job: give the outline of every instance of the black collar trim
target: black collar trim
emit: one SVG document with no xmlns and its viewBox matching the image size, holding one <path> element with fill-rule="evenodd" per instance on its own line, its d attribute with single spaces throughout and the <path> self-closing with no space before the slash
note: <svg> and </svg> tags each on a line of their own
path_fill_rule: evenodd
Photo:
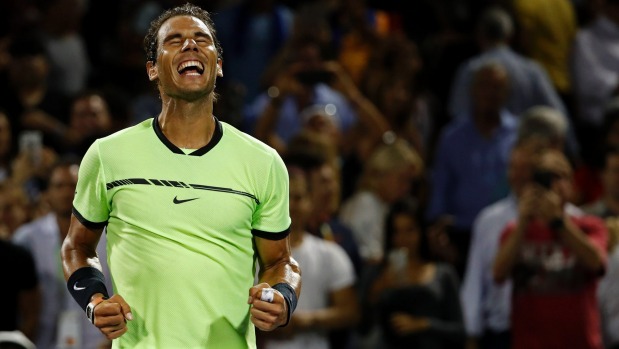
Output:
<svg viewBox="0 0 619 349">
<path fill-rule="evenodd" d="M 205 154 L 217 145 L 221 139 L 223 135 L 223 128 L 221 123 L 214 115 L 215 125 L 215 129 L 212 137 L 208 144 L 188 154 L 186 154 L 179 148 L 166 138 L 161 129 L 158 121 L 158 117 L 153 118 L 153 128 L 157 136 L 164 145 L 174 153 L 179 154 L 185 155 L 200 156 Z"/>
</svg>

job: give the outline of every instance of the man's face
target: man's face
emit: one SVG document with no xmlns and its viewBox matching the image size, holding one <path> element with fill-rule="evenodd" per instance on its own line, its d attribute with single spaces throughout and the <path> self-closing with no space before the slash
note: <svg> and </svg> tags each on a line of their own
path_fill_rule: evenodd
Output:
<svg viewBox="0 0 619 349">
<path fill-rule="evenodd" d="M 107 131 L 111 126 L 111 118 L 105 100 L 101 97 L 96 95 L 92 95 L 78 100 L 72 105 L 71 120 L 72 126 L 78 130 L 83 134 L 89 135 L 95 133 Z"/>
<path fill-rule="evenodd" d="M 509 82 L 509 78 L 506 73 L 502 70 L 489 67 L 478 72 L 475 74 L 472 89 L 472 94 L 474 106 L 476 111 L 483 114 L 488 113 L 492 113 L 500 111 L 504 104 L 508 94 Z"/>
<path fill-rule="evenodd" d="M 222 76 L 221 63 L 217 56 L 217 52 L 212 34 L 206 25 L 199 19 L 189 16 L 179 16 L 168 19 L 161 27 L 158 33 L 158 50 L 156 63 L 147 62 L 147 72 L 151 81 L 158 80 L 160 92 L 164 95 L 189 101 L 194 101 L 213 92 L 217 76 Z"/>
<path fill-rule="evenodd" d="M 52 211 L 58 215 L 70 216 L 72 208 L 72 204 L 77 183 L 78 173 L 78 167 L 76 166 L 63 166 L 55 168 L 51 175 L 49 186 L 47 192 L 47 197 Z"/>
</svg>

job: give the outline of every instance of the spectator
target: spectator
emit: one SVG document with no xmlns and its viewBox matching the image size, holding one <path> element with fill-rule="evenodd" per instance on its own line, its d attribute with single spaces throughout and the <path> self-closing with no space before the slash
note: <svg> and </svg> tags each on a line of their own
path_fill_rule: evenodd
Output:
<svg viewBox="0 0 619 349">
<path fill-rule="evenodd" d="M 81 32 L 81 22 L 86 10 L 86 2 L 81 0 L 53 0 L 40 2 L 42 17 L 42 32 L 49 57 L 50 67 L 50 74 L 49 87 L 54 91 L 69 98 L 86 88 L 91 71 L 91 66 L 84 37 Z"/>
<path fill-rule="evenodd" d="M 258 120 L 268 120 L 267 125 L 273 125 L 277 136 L 285 146 L 300 129 L 303 123 L 299 119 L 300 112 L 310 105 L 332 105 L 339 118 L 341 131 L 345 134 L 358 119 L 348 99 L 328 84 L 333 75 L 325 71 L 325 61 L 320 43 L 313 39 L 299 38 L 287 43 L 280 53 L 283 57 L 284 63 L 276 60 L 272 62 L 278 68 L 276 76 L 271 82 L 272 86 L 268 91 L 261 94 L 253 101 L 247 109 L 244 122 L 244 128 L 247 132 L 260 135 L 256 138 L 265 140 L 263 135 L 270 131 L 270 126 L 261 125 L 262 130 L 257 127 Z M 317 73 L 318 69 L 322 73 Z"/>
<path fill-rule="evenodd" d="M 363 173 L 357 191 L 343 203 L 339 216 L 342 222 L 352 229 L 364 264 L 376 264 L 382 260 L 384 249 L 384 227 L 386 215 L 391 204 L 406 197 L 410 196 L 413 180 L 421 176 L 424 170 L 424 164 L 419 155 L 408 143 L 398 138 L 394 143 L 381 145 L 375 150 L 364 165 Z"/>
<path fill-rule="evenodd" d="M 52 90 L 49 85 L 50 75 L 49 76 L 50 64 L 49 57 L 41 37 L 31 32 L 26 32 L 14 37 L 9 48 L 9 52 L 11 56 L 11 62 L 8 66 L 7 76 L 8 80 L 4 84 L 0 84 L 0 103 L 4 108 L 11 121 L 13 140 L 13 146 L 17 149 L 18 138 L 22 130 L 39 130 L 43 132 L 45 145 L 52 147 L 56 151 L 60 150 L 59 143 L 67 123 L 68 109 L 68 100 L 62 95 Z"/>
<path fill-rule="evenodd" d="M 614 349 L 619 347 L 619 303 L 616 299 L 616 295 L 619 290 L 619 250 L 617 247 L 617 239 L 619 236 L 619 208 L 619 147 L 615 146 L 608 149 L 605 154 L 605 164 L 601 174 L 604 190 L 602 197 L 595 202 L 581 207 L 585 212 L 599 217 L 605 220 L 609 232 L 608 253 L 608 270 L 600 282 L 597 293 L 602 323 L 602 332 L 606 348 Z"/>
<path fill-rule="evenodd" d="M 606 269 L 607 230 L 602 220 L 592 215 L 573 215 L 566 211 L 572 183 L 572 168 L 565 155 L 561 151 L 548 149 L 541 153 L 535 168 L 537 174 L 535 183 L 528 183 L 519 198 L 517 219 L 508 225 L 501 238 L 501 243 L 493 267 L 493 277 L 498 283 L 511 279 L 513 283 L 512 308 L 512 349 L 558 348 L 602 348 L 599 314 L 596 297 L 597 282 Z"/>
<path fill-rule="evenodd" d="M 376 319 L 382 331 L 383 341 L 379 347 L 393 349 L 416 348 L 456 349 L 462 347 L 465 333 L 458 293 L 459 281 L 453 267 L 448 264 L 434 262 L 430 257 L 423 217 L 414 203 L 403 201 L 393 205 L 386 218 L 386 231 L 383 258 L 378 276 L 372 283 L 369 299 L 377 314 Z"/>
<path fill-rule="evenodd" d="M 619 146 L 619 96 L 610 100 L 605 106 L 602 125 L 597 136 L 588 146 L 583 153 L 583 161 L 579 163 L 575 170 L 575 191 L 573 201 L 579 205 L 588 205 L 598 200 L 604 192 L 601 176 L 605 160 L 605 154 L 607 149 Z"/>
<path fill-rule="evenodd" d="M 17 228 L 26 223 L 31 219 L 31 204 L 26 193 L 22 187 L 13 185 L 13 183 L 8 181 L 0 184 L 0 240 L 10 240 Z"/>
<path fill-rule="evenodd" d="M 504 9 L 492 7 L 484 11 L 480 18 L 477 29 L 478 40 L 482 52 L 461 64 L 457 72 L 452 84 L 449 102 L 449 111 L 452 117 L 461 117 L 473 107 L 469 92 L 473 82 L 474 73 L 482 65 L 489 60 L 499 62 L 505 68 L 509 83 L 509 88 L 505 103 L 508 110 L 515 115 L 519 115 L 529 108 L 538 105 L 544 105 L 555 108 L 563 115 L 568 116 L 565 106 L 559 97 L 545 71 L 539 64 L 514 52 L 509 45 L 514 32 L 512 18 Z"/>
<path fill-rule="evenodd" d="M 433 250 L 441 254 L 449 250 L 456 251 L 450 255 L 441 257 L 454 264 L 459 276 L 463 278 L 468 251 L 473 220 L 482 208 L 507 195 L 507 191 L 504 187 L 507 164 L 510 151 L 517 135 L 517 119 L 503 107 L 507 91 L 508 77 L 506 72 L 500 64 L 489 62 L 476 70 L 471 90 L 473 109 L 467 116 L 453 120 L 442 130 L 436 148 L 432 171 L 427 218 L 436 224 L 431 233 Z M 449 249 L 444 246 L 437 250 L 435 242 L 439 234 L 448 238 L 451 245 Z"/>
<path fill-rule="evenodd" d="M 506 282 L 500 285 L 494 283 L 492 275 L 492 267 L 499 245 L 499 241 L 501 234 L 509 222 L 517 218 L 518 199 L 522 193 L 524 187 L 531 179 L 536 156 L 540 150 L 548 146 L 539 135 L 540 128 L 525 132 L 523 127 L 520 132 L 521 136 L 517 144 L 512 149 L 507 173 L 510 190 L 509 196 L 485 207 L 477 216 L 473 226 L 471 246 L 460 294 L 468 337 L 471 348 L 489 349 L 510 349 L 511 282 Z M 566 209 L 572 214 L 578 214 L 579 210 L 575 206 L 568 204 Z"/>
<path fill-rule="evenodd" d="M 344 249 L 353 264 L 357 276 L 361 274 L 362 262 L 357 242 L 351 229 L 339 219 L 338 214 L 341 205 L 340 198 L 340 190 L 341 176 L 337 160 L 332 158 L 327 147 L 320 143 L 320 139 L 309 134 L 302 133 L 296 136 L 291 142 L 292 147 L 285 156 L 286 163 L 302 169 L 307 173 L 309 193 L 312 201 L 312 210 L 307 220 L 307 230 L 312 234 L 337 243 Z"/>
<path fill-rule="evenodd" d="M 107 340 L 96 327 L 92 326 L 77 303 L 72 298 L 66 287 L 62 270 L 59 266 L 61 262 L 59 253 L 62 242 L 68 231 L 72 208 L 72 203 L 77 181 L 78 166 L 75 162 L 69 160 L 57 162 L 50 172 L 48 186 L 44 195 L 52 212 L 20 227 L 13 237 L 15 243 L 27 249 L 33 256 L 41 286 L 45 291 L 42 298 L 43 302 L 39 324 L 39 331 L 35 342 L 38 349 L 51 349 L 59 347 L 64 347 L 86 349 L 97 349 L 100 344 Z M 97 249 L 106 273 L 109 277 L 109 270 L 106 263 L 105 239 L 104 235 Z M 71 332 L 64 333 L 60 330 L 65 326 L 77 326 L 78 338 L 71 337 Z"/>
<path fill-rule="evenodd" d="M 601 0 L 602 9 L 595 20 L 590 24 L 578 30 L 572 51 L 572 70 L 574 86 L 574 91 L 578 108 L 577 118 L 579 131 L 584 127 L 593 128 L 599 128 L 602 123 L 605 104 L 613 97 L 617 95 L 619 87 L 619 0 Z M 581 139 L 581 144 L 585 145 L 587 140 L 594 141 L 597 135 L 593 134 L 589 138 Z"/>
<path fill-rule="evenodd" d="M 94 91 L 83 91 L 74 98 L 71 104 L 70 117 L 68 128 L 64 136 L 63 153 L 82 157 L 95 139 L 108 135 L 112 132 L 113 128 L 112 118 L 106 98 L 101 92 Z"/>
<path fill-rule="evenodd" d="M 298 167 L 289 165 L 290 187 L 290 214 L 292 221 L 290 229 L 290 241 L 293 257 L 303 266 L 304 296 L 299 299 L 299 303 L 288 325 L 269 333 L 258 332 L 265 337 L 264 349 L 284 348 L 289 349 L 303 349 L 307 348 L 322 349 L 330 349 L 328 332 L 338 329 L 353 328 L 358 320 L 359 308 L 355 287 L 355 274 L 352 264 L 343 249 L 335 243 L 316 237 L 305 230 L 313 205 L 308 184 L 307 173 Z"/>
</svg>

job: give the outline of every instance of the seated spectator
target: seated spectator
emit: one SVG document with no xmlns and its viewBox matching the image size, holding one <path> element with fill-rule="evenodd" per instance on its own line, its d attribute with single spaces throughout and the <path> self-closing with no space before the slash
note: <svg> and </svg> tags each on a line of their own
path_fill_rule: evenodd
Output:
<svg viewBox="0 0 619 349">
<path fill-rule="evenodd" d="M 512 349 L 567 348 L 598 349 L 602 347 L 599 312 L 596 296 L 597 284 L 606 267 L 607 230 L 601 218 L 590 215 L 574 215 L 566 210 L 572 183 L 572 168 L 563 152 L 553 149 L 547 149 L 540 154 L 535 169 L 535 181 L 526 185 L 519 199 L 517 219 L 509 224 L 502 235 L 499 249 L 493 267 L 494 280 L 500 283 L 509 279 L 513 281 L 512 309 Z"/>
<path fill-rule="evenodd" d="M 352 229 L 364 264 L 376 264 L 382 260 L 384 249 L 384 230 L 385 218 L 390 205 L 397 201 L 410 196 L 414 179 L 422 175 L 424 170 L 424 164 L 419 155 L 408 143 L 398 138 L 394 143 L 380 145 L 372 154 L 364 165 L 363 173 L 357 191 L 349 198 L 343 204 L 339 214 L 341 221 Z"/>
<path fill-rule="evenodd" d="M 415 348 L 457 349 L 463 347 L 465 334 L 458 291 L 459 281 L 452 265 L 432 261 L 429 254 L 423 216 L 414 203 L 403 201 L 393 205 L 386 218 L 385 248 L 378 276 L 372 283 L 369 296 L 369 300 L 376 312 L 375 318 L 381 330 L 383 339 L 379 347 L 392 349 Z"/>
<path fill-rule="evenodd" d="M 264 336 L 260 341 L 264 341 L 263 349 L 283 348 L 290 349 L 303 349 L 307 348 L 326 349 L 330 347 L 328 333 L 334 330 L 352 328 L 356 325 L 359 315 L 359 306 L 355 286 L 356 277 L 352 264 L 343 249 L 336 243 L 319 238 L 306 231 L 306 225 L 313 205 L 308 187 L 307 173 L 297 167 L 289 166 L 290 184 L 290 214 L 292 222 L 290 229 L 290 241 L 293 257 L 303 266 L 304 296 L 300 298 L 296 309 L 292 316 L 288 325 L 271 332 L 258 332 L 258 336 Z"/>
</svg>

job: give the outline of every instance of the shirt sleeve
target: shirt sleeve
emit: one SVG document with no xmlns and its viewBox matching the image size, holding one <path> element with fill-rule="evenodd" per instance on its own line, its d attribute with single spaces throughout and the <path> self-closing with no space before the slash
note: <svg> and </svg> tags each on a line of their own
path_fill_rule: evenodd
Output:
<svg viewBox="0 0 619 349">
<path fill-rule="evenodd" d="M 93 228 L 100 228 L 104 226 L 109 218 L 110 206 L 107 195 L 105 175 L 99 150 L 99 142 L 95 141 L 88 150 L 84 156 L 80 165 L 76 190 L 73 205 L 73 213 L 85 226 Z"/>
<path fill-rule="evenodd" d="M 484 269 L 483 264 L 483 258 L 485 255 L 484 241 L 483 237 L 487 231 L 483 230 L 485 220 L 483 215 L 474 222 L 472 234 L 472 240 L 462 287 L 460 291 L 460 296 L 466 330 L 468 335 L 473 337 L 477 337 L 481 336 L 484 328 L 482 310 L 483 276 Z"/>
<path fill-rule="evenodd" d="M 336 291 L 354 285 L 355 281 L 355 272 L 352 263 L 343 248 L 333 242 L 325 241 L 326 245 L 326 249 L 328 256 L 325 261 L 327 262 L 327 267 L 333 271 L 329 274 L 328 289 L 331 291 Z"/>
<path fill-rule="evenodd" d="M 291 220 L 289 216 L 289 179 L 287 171 L 282 159 L 279 155 L 274 153 L 265 187 L 263 197 L 259 198 L 260 202 L 254 214 L 252 222 L 252 233 L 260 237 L 270 239 L 276 239 L 286 237 L 277 233 L 287 233 Z M 273 233 L 280 235 L 276 237 Z"/>
</svg>

